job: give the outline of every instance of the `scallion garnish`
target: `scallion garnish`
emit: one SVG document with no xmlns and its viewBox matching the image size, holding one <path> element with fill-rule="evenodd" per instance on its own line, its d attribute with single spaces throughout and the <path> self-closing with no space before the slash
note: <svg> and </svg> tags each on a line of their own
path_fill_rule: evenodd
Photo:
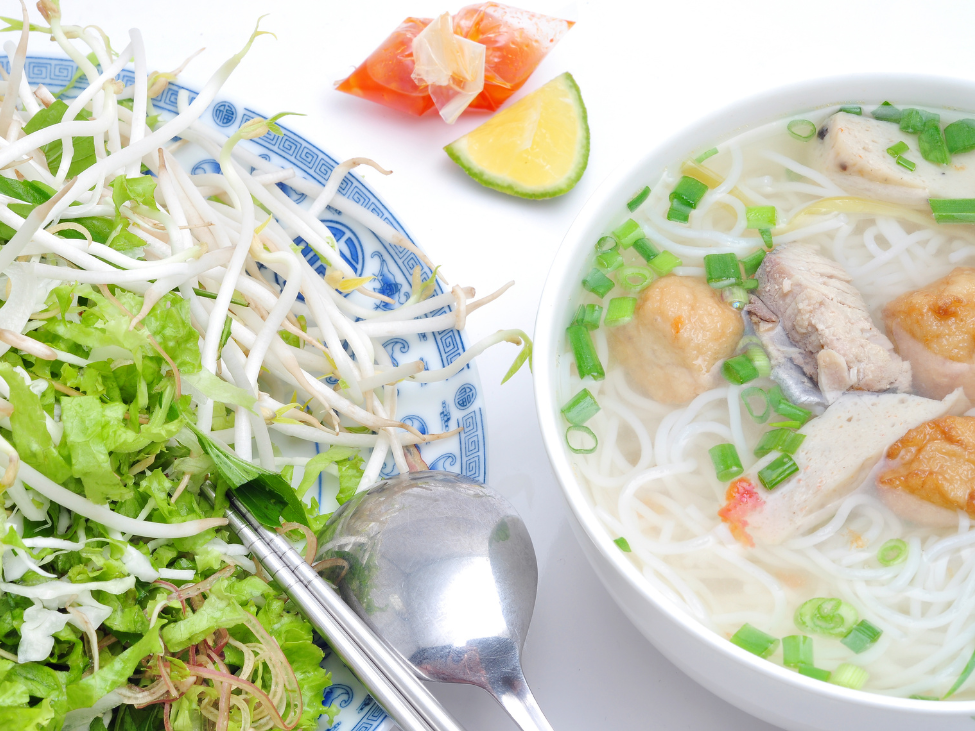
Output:
<svg viewBox="0 0 975 731">
<path fill-rule="evenodd" d="M 644 237 L 634 242 L 632 247 L 644 260 L 648 262 L 658 256 L 660 252 L 656 248 L 649 239 Z"/>
<path fill-rule="evenodd" d="M 884 101 L 881 106 L 873 110 L 872 114 L 874 118 L 884 121 L 899 123 L 901 119 L 902 113 L 900 109 L 894 106 L 889 101 Z"/>
<path fill-rule="evenodd" d="M 939 126 L 936 123 L 925 126 L 921 131 L 918 137 L 918 144 L 921 155 L 925 160 L 933 163 L 946 165 L 950 163 L 950 155 L 943 135 Z"/>
<path fill-rule="evenodd" d="M 737 310 L 742 310 L 749 302 L 749 296 L 744 287 L 739 284 L 727 287 L 721 290 L 722 300 Z"/>
<path fill-rule="evenodd" d="M 637 266 L 625 266 L 618 271 L 618 280 L 621 287 L 630 292 L 639 292 L 649 287 L 653 280 L 653 274 L 649 268 Z"/>
<path fill-rule="evenodd" d="M 838 638 L 845 637 L 859 620 L 857 610 L 851 605 L 837 598 L 814 598 L 803 603 L 795 612 L 794 621 L 797 627 L 804 632 Z"/>
<path fill-rule="evenodd" d="M 749 387 L 741 390 L 740 397 L 748 413 L 755 422 L 761 424 L 767 420 L 771 411 L 771 406 L 766 393 L 763 389 L 756 387 Z M 761 413 L 756 413 L 750 400 L 756 397 L 761 397 L 762 409 Z"/>
<path fill-rule="evenodd" d="M 901 166 L 913 172 L 916 168 L 916 163 L 902 156 L 898 156 L 896 159 L 896 163 Z"/>
<path fill-rule="evenodd" d="M 637 298 L 633 297 L 617 297 L 610 300 L 608 306 L 605 321 L 605 325 L 608 327 L 620 326 L 629 322 L 633 319 L 637 303 Z"/>
<path fill-rule="evenodd" d="M 846 636 L 841 639 L 841 642 L 856 654 L 861 654 L 874 645 L 884 632 L 868 621 L 866 620 L 860 620 Z"/>
<path fill-rule="evenodd" d="M 586 426 L 576 425 L 570 425 L 567 430 L 565 438 L 568 447 L 574 454 L 591 454 L 598 448 L 598 440 L 592 430 Z M 578 435 L 573 440 L 572 435 Z"/>
<path fill-rule="evenodd" d="M 895 158 L 907 151 L 908 151 L 909 147 L 904 141 L 899 141 L 895 144 L 885 150 L 889 155 Z"/>
<path fill-rule="evenodd" d="M 783 394 L 780 387 L 776 385 L 769 389 L 768 395 L 774 411 L 787 419 L 798 421 L 804 425 L 812 415 L 811 411 L 798 406 L 788 401 Z"/>
<path fill-rule="evenodd" d="M 975 199 L 929 199 L 929 203 L 933 216 L 938 223 L 970 223 L 975 222 Z"/>
<path fill-rule="evenodd" d="M 907 560 L 909 552 L 909 547 L 907 543 L 901 539 L 890 539 L 884 543 L 878 551 L 877 556 L 878 562 L 885 567 L 899 565 Z"/>
<path fill-rule="evenodd" d="M 797 429 L 803 425 L 799 421 L 793 420 L 788 421 L 773 422 L 768 425 L 774 428 Z"/>
<path fill-rule="evenodd" d="M 573 325 L 580 325 L 584 326 L 589 330 L 594 330 L 598 328 L 600 323 L 603 308 L 599 305 L 595 304 L 588 304 L 584 305 L 580 305 L 575 314 L 570 324 Z"/>
<path fill-rule="evenodd" d="M 616 239 L 612 236 L 604 236 L 599 238 L 595 246 L 596 252 L 603 252 L 616 249 L 618 245 Z"/>
<path fill-rule="evenodd" d="M 570 424 L 579 425 L 583 425 L 590 418 L 600 411 L 600 406 L 591 393 L 587 388 L 583 388 L 565 404 L 565 406 L 560 411 Z"/>
<path fill-rule="evenodd" d="M 773 206 L 750 206 L 746 208 L 746 214 L 747 228 L 752 229 L 772 229 L 776 224 L 776 208 Z"/>
<path fill-rule="evenodd" d="M 597 268 L 593 268 L 583 280 L 582 283 L 583 288 L 601 298 L 610 292 L 615 285 L 604 273 Z"/>
<path fill-rule="evenodd" d="M 687 205 L 679 200 L 672 200 L 667 215 L 668 220 L 681 223 L 688 223 L 690 213 L 693 209 L 693 207 Z"/>
<path fill-rule="evenodd" d="M 765 251 L 759 249 L 740 260 L 746 277 L 749 277 L 755 274 L 761 265 L 766 255 Z"/>
<path fill-rule="evenodd" d="M 740 355 L 727 359 L 722 366 L 722 373 L 727 380 L 732 383 L 738 385 L 746 383 L 760 376 L 756 367 L 746 355 Z"/>
<path fill-rule="evenodd" d="M 674 268 L 682 265 L 682 261 L 675 255 L 669 251 L 663 250 L 649 262 L 649 266 L 657 276 L 664 276 L 672 272 Z"/>
<path fill-rule="evenodd" d="M 758 472 L 758 478 L 761 483 L 767 490 L 771 490 L 787 480 L 793 475 L 798 472 L 798 466 L 789 454 L 782 454 L 769 463 Z"/>
<path fill-rule="evenodd" d="M 799 665 L 796 669 L 800 674 L 818 680 L 825 682 L 829 682 L 832 674 L 828 671 L 811 665 Z"/>
<path fill-rule="evenodd" d="M 581 325 L 573 325 L 566 329 L 567 335 L 575 360 L 580 379 L 590 376 L 595 380 L 601 380 L 606 376 L 597 354 L 588 329 Z"/>
<path fill-rule="evenodd" d="M 774 245 L 770 229 L 759 229 L 759 233 L 766 247 L 769 249 L 773 248 Z"/>
<path fill-rule="evenodd" d="M 755 456 L 760 458 L 774 451 L 778 451 L 787 454 L 794 454 L 805 439 L 805 435 L 797 433 L 785 428 L 777 428 L 764 433 L 760 438 L 754 450 Z"/>
<path fill-rule="evenodd" d="M 779 645 L 779 640 L 746 623 L 731 637 L 730 641 L 745 650 L 762 658 L 767 658 L 773 654 Z"/>
<path fill-rule="evenodd" d="M 742 474 L 743 468 L 735 446 L 729 443 L 724 443 L 711 448 L 709 452 L 718 479 L 723 482 L 728 481 Z"/>
<path fill-rule="evenodd" d="M 912 133 L 919 133 L 929 124 L 938 124 L 940 121 L 940 115 L 915 108 L 902 109 L 902 116 L 900 122 L 900 129 L 905 132 Z"/>
<path fill-rule="evenodd" d="M 839 111 L 855 115 L 862 115 L 862 110 L 861 106 L 857 105 L 847 105 L 839 107 Z"/>
<path fill-rule="evenodd" d="M 628 553 L 632 551 L 632 550 L 626 538 L 624 537 L 619 537 L 613 541 L 621 551 Z"/>
<path fill-rule="evenodd" d="M 745 279 L 742 284 L 742 286 L 745 290 L 749 291 L 757 289 L 759 287 L 759 283 L 757 279 Z"/>
<path fill-rule="evenodd" d="M 760 377 L 770 377 L 772 368 L 769 358 L 764 349 L 758 346 L 752 346 L 745 351 L 745 355 L 749 358 L 757 370 Z"/>
<path fill-rule="evenodd" d="M 636 241 L 644 236 L 643 230 L 639 224 L 632 219 L 628 219 L 611 232 L 613 237 L 623 249 L 628 248 Z"/>
<path fill-rule="evenodd" d="M 674 189 L 669 196 L 672 203 L 676 200 L 679 200 L 691 209 L 695 208 L 708 190 L 708 186 L 704 183 L 694 178 L 685 175 L 681 177 Z"/>
<path fill-rule="evenodd" d="M 735 285 L 740 283 L 742 279 L 739 263 L 735 254 L 731 253 L 723 254 L 709 254 L 704 256 L 705 274 L 708 284 L 712 287 L 718 289 Z"/>
<path fill-rule="evenodd" d="M 805 635 L 790 635 L 782 639 L 783 657 L 783 664 L 788 667 L 798 668 L 803 665 L 812 666 L 814 662 L 813 655 L 813 639 Z"/>
<path fill-rule="evenodd" d="M 967 152 L 975 149 L 975 119 L 961 119 L 946 126 L 944 130 L 944 135 L 947 148 L 951 155 Z"/>
<path fill-rule="evenodd" d="M 847 663 L 843 663 L 832 672 L 829 682 L 833 684 L 848 688 L 855 690 L 861 689 L 870 675 L 861 667 Z"/>
<path fill-rule="evenodd" d="M 962 671 L 959 677 L 950 689 L 941 699 L 945 700 L 954 694 L 958 690 L 961 688 L 975 669 L 975 652 L 973 654 Z"/>
<path fill-rule="evenodd" d="M 194 287 L 193 289 L 194 293 L 201 297 L 209 299 L 217 299 L 217 293 L 204 290 Z M 246 307 L 249 306 L 247 301 L 236 297 L 232 296 L 229 304 Z"/>
<path fill-rule="evenodd" d="M 796 139 L 802 141 L 808 141 L 816 134 L 816 127 L 814 123 L 808 120 L 802 119 L 796 119 L 790 121 L 787 126 L 788 133 Z"/>
<path fill-rule="evenodd" d="M 611 272 L 623 266 L 624 262 L 623 258 L 617 250 L 610 250 L 598 255 L 596 258 L 597 267 L 605 272 Z"/>
<path fill-rule="evenodd" d="M 700 164 L 712 156 L 718 154 L 718 149 L 714 147 L 703 152 L 694 159 L 696 163 Z"/>
<path fill-rule="evenodd" d="M 648 197 L 651 191 L 650 186 L 646 186 L 627 202 L 627 207 L 630 212 L 634 212 Z"/>
</svg>

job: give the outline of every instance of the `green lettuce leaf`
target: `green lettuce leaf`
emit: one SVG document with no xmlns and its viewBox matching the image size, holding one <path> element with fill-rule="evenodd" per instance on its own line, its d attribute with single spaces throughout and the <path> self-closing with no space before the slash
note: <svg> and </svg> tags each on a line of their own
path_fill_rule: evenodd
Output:
<svg viewBox="0 0 975 731">
<path fill-rule="evenodd" d="M 112 200 L 117 210 L 125 203 L 129 201 L 134 201 L 153 210 L 158 210 L 154 197 L 156 182 L 152 177 L 143 175 L 127 178 L 120 175 L 115 178 L 112 183 L 113 193 Z"/>
<path fill-rule="evenodd" d="M 95 396 L 78 396 L 62 400 L 62 423 L 64 427 L 64 438 L 70 451 L 73 476 L 81 478 L 87 498 L 98 504 L 104 504 L 110 500 L 123 500 L 131 495 L 131 489 L 124 484 L 112 469 L 110 444 L 112 431 L 117 423 L 121 421 L 126 406 L 122 403 L 104 404 Z"/>
<path fill-rule="evenodd" d="M 343 460 L 347 460 L 358 455 L 358 449 L 350 447 L 333 446 L 324 452 L 317 454 L 306 464 L 302 479 L 296 491 L 299 496 L 303 496 L 317 481 L 322 471 L 330 465 Z"/>
<path fill-rule="evenodd" d="M 58 483 L 64 483 L 72 474 L 71 469 L 58 452 L 46 427 L 45 416 L 39 397 L 32 392 L 20 376 L 6 363 L 0 363 L 0 375 L 10 388 L 10 401 L 14 407 L 14 411 L 10 418 L 13 435 L 13 443 L 21 459 L 37 469 L 43 474 Z"/>
<path fill-rule="evenodd" d="M 96 162 L 95 150 L 93 137 L 73 137 L 72 141 L 73 147 L 73 155 L 68 171 L 68 178 L 76 176 Z M 25 133 L 30 134 L 41 129 L 60 123 L 69 106 L 62 101 L 58 100 L 48 108 L 42 108 L 35 114 L 24 128 Z M 56 140 L 41 147 L 47 161 L 51 174 L 56 174 L 59 168 L 63 152 L 63 146 L 61 140 Z M 90 116 L 87 111 L 81 110 L 75 119 L 79 121 L 89 120 Z"/>
<path fill-rule="evenodd" d="M 168 625 L 162 629 L 162 637 L 170 653 L 178 653 L 187 647 L 198 643 L 219 628 L 228 629 L 246 621 L 248 614 L 233 599 L 212 592 L 199 610 L 187 618 Z"/>
<path fill-rule="evenodd" d="M 22 707 L 0 707 L 0 727 L 7 729 L 17 729 L 17 731 L 46 731 L 61 727 L 53 725 L 58 715 L 52 706 L 52 699 L 44 699 L 39 705 L 30 708 Z"/>
</svg>

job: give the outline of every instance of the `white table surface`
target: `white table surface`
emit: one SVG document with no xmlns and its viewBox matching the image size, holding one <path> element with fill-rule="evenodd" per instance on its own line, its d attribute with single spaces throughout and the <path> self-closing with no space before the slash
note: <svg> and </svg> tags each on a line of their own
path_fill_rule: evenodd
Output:
<svg viewBox="0 0 975 731">
<path fill-rule="evenodd" d="M 171 70 L 196 48 L 207 46 L 182 78 L 197 84 L 243 45 L 258 15 L 269 13 L 261 25 L 278 36 L 260 38 L 224 89 L 262 112 L 295 111 L 309 115 L 286 123 L 339 158 L 367 155 L 396 172 L 387 179 L 371 174 L 370 181 L 400 215 L 415 238 L 452 280 L 486 293 L 513 278 L 518 284 L 500 301 L 469 317 L 467 331 L 472 341 L 503 327 L 531 331 L 545 275 L 565 232 L 596 186 L 622 163 L 699 116 L 747 95 L 800 80 L 852 72 L 883 71 L 965 76 L 975 73 L 975 4 L 969 0 L 777 2 L 773 0 L 605 0 L 601 1 L 515 0 L 521 6 L 578 20 L 515 99 L 567 70 L 575 76 L 587 105 L 592 138 L 588 171 L 572 192 L 550 201 L 523 201 L 478 186 L 450 161 L 440 148 L 485 120 L 485 115 L 465 115 L 451 128 L 433 114 L 417 119 L 335 91 L 332 82 L 343 78 L 408 15 L 431 17 L 463 6 L 431 0 L 159 0 L 121 3 L 116 0 L 65 0 L 65 22 L 102 25 L 121 49 L 128 28 L 140 28 L 147 44 L 150 69 Z M 703 690 L 664 659 L 618 610 L 583 557 L 566 522 L 566 508 L 541 444 L 527 370 L 502 387 L 498 384 L 516 351 L 502 345 L 478 359 L 486 396 L 490 483 L 511 499 L 526 520 L 534 540 L 540 568 L 539 594 L 524 659 L 527 679 L 555 729 L 755 730 L 773 729 Z M 437 686 L 434 691 L 469 731 L 506 731 L 515 727 L 488 696 L 476 688 Z M 46 43 L 35 43 L 33 52 L 50 50 Z M 8 2 L 7 15 L 19 14 Z"/>
</svg>

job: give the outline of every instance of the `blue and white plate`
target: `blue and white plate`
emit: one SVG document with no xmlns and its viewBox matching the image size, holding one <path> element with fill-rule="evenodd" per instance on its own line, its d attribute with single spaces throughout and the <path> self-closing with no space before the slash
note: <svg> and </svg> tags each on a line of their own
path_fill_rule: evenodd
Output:
<svg viewBox="0 0 975 731">
<path fill-rule="evenodd" d="M 463 427 L 459 435 L 420 446 L 421 455 L 431 468 L 456 472 L 486 483 L 486 434 L 482 392 L 475 365 L 470 364 L 447 381 L 427 384 L 403 383 L 398 388 L 398 418 L 424 433 L 435 433 Z M 413 267 L 420 266 L 426 280 L 432 272 L 412 253 L 385 241 L 335 209 L 328 208 L 319 216 L 336 240 L 343 257 L 359 276 L 375 276 L 368 286 L 402 304 L 410 297 Z M 333 674 L 333 684 L 326 692 L 326 700 L 337 705 L 340 711 L 332 728 L 344 731 L 374 731 L 389 724 L 387 715 L 335 655 L 328 652 L 322 664 Z M 298 175 L 324 184 L 339 161 L 304 138 L 283 127 L 283 136 L 269 135 L 248 142 L 260 156 L 282 167 L 293 167 Z M 409 360 L 422 360 L 430 370 L 447 366 L 464 352 L 467 342 L 463 332 L 447 330 L 388 338 L 383 344 L 395 364 Z M 67 58 L 30 56 L 25 67 L 30 84 L 42 83 L 54 92 L 68 84 L 78 67 Z M 409 233 L 380 197 L 355 175 L 347 175 L 338 192 L 371 211 L 408 237 Z M 258 113 L 243 104 L 221 98 L 212 104 L 201 120 L 228 136 Z M 219 164 L 192 146 L 185 146 L 177 155 L 183 165 L 194 173 L 219 172 Z M 157 111 L 175 113 L 178 93 L 185 88 L 172 83 L 153 103 Z M 318 501 L 325 511 L 333 510 L 335 488 L 327 479 L 319 482 Z M 308 262 L 324 275 L 325 269 L 316 254 L 297 238 Z M 354 293 L 358 305 L 389 309 L 389 304 Z M 304 195 L 281 183 L 280 188 L 298 203 L 306 202 Z M 390 456 L 381 471 L 385 477 L 397 471 Z M 126 69 L 118 78 L 131 85 L 134 74 Z M 9 60 L 0 55 L 0 64 L 9 72 Z M 65 96 L 77 94 L 85 85 L 79 84 Z M 430 317 L 446 313 L 446 308 L 430 313 Z M 197 93 L 187 88 L 191 102 Z M 438 282 L 436 294 L 443 293 Z"/>
</svg>

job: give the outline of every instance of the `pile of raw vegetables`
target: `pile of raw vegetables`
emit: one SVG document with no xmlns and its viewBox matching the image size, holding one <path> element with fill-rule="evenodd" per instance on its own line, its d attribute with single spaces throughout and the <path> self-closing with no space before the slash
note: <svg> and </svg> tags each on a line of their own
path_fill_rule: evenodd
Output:
<svg viewBox="0 0 975 731">
<path fill-rule="evenodd" d="M 500 293 L 473 302 L 470 287 L 436 295 L 437 272 L 407 238 L 336 191 L 349 170 L 370 160 L 355 158 L 337 167 L 324 187 L 264 161 L 240 142 L 280 131 L 273 118 L 251 120 L 228 138 L 198 121 L 261 31 L 216 71 L 193 102 L 181 91 L 178 115 L 158 116 L 151 103 L 178 73 L 149 73 L 142 38 L 136 29 L 117 53 L 101 29 L 63 24 L 57 0 L 37 4 L 47 25 L 5 18 L 20 38 L 0 87 L 0 495 L 0 727 L 25 731 L 65 729 L 316 729 L 328 678 L 309 625 L 227 528 L 223 513 L 230 490 L 268 527 L 287 534 L 311 561 L 325 516 L 301 498 L 324 471 L 331 476 L 340 503 L 375 481 L 388 454 L 402 472 L 418 462 L 415 445 L 455 433 L 423 435 L 396 419 L 397 382 L 446 380 L 494 342 L 525 343 L 508 376 L 530 357 L 530 341 L 520 331 L 502 331 L 475 344 L 446 368 L 427 372 L 422 361 L 394 366 L 380 340 L 396 335 L 462 328 L 467 315 Z M 319 215 L 329 205 L 394 244 L 412 249 L 429 267 L 415 270 L 412 297 L 396 309 L 373 309 L 346 295 L 354 291 L 382 300 L 344 261 Z M 23 71 L 30 32 L 50 37 L 79 67 L 71 98 L 29 84 Z M 189 175 L 172 156 L 181 145 L 197 145 L 220 162 L 221 174 Z M 323 446 L 321 453 L 306 460 L 282 457 L 274 441 L 280 435 Z M 325 277 L 315 273 L 292 242 L 298 235 L 328 264 Z M 276 185 L 284 180 L 315 202 L 301 209 Z M 130 63 L 135 82 L 125 87 L 115 78 Z M 207 483 L 218 495 L 213 506 L 200 495 Z M 330 374 L 339 381 L 333 389 L 320 380 Z M 286 281 L 282 290 L 273 284 L 273 272 Z"/>
</svg>

